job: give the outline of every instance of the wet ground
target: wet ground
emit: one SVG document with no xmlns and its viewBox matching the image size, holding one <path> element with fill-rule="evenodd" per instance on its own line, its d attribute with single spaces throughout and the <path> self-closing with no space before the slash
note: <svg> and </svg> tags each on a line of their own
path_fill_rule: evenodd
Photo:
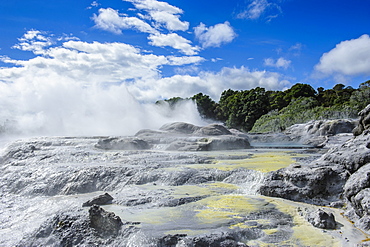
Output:
<svg viewBox="0 0 370 247">
<path fill-rule="evenodd" d="M 54 216 L 62 213 L 71 214 L 77 211 L 79 215 L 88 215 L 88 208 L 82 208 L 82 203 L 107 191 L 114 199 L 112 204 L 103 206 L 105 210 L 113 212 L 127 223 L 124 228 L 135 228 L 136 230 L 117 237 L 111 242 L 109 246 L 155 246 L 156 240 L 168 234 L 179 234 L 191 238 L 219 233 L 234 233 L 239 236 L 237 240 L 250 246 L 355 246 L 367 237 L 342 216 L 340 209 L 324 208 L 336 215 L 337 228 L 333 230 L 324 230 L 313 227 L 304 219 L 304 212 L 317 206 L 260 196 L 257 192 L 266 172 L 272 171 L 294 164 L 304 165 L 320 156 L 322 151 L 302 148 L 258 148 L 234 151 L 192 152 L 138 151 L 101 150 L 94 147 L 100 138 L 90 138 L 38 138 L 14 143 L 6 150 L 1 168 L 0 183 L 1 187 L 0 222 L 0 246 L 14 246 L 21 240 L 31 243 L 41 225 Z M 53 246 L 50 239 L 38 239 L 42 244 Z"/>
</svg>

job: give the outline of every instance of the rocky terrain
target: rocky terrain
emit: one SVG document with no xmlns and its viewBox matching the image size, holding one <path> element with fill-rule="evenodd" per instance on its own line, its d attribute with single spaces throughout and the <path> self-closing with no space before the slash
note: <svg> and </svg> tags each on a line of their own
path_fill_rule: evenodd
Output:
<svg viewBox="0 0 370 247">
<path fill-rule="evenodd" d="M 143 130 L 130 137 L 43 137 L 21 140 L 12 143 L 5 149 L 1 159 L 0 190 L 1 194 L 0 213 L 1 230 L 0 246 L 234 246 L 360 246 L 367 237 L 341 214 L 343 209 L 357 227 L 366 231 L 370 230 L 369 205 L 370 184 L 367 174 L 369 159 L 369 106 L 360 113 L 361 118 L 355 130 L 356 138 L 342 133 L 353 130 L 347 121 L 309 123 L 304 126 L 294 126 L 290 132 L 264 135 L 250 135 L 215 124 L 202 127 L 184 123 L 173 123 L 165 125 L 158 130 Z M 314 149 L 305 142 L 307 135 L 325 139 L 322 145 L 313 145 L 332 149 Z M 279 140 L 279 149 L 273 149 L 268 145 L 274 140 Z M 343 139 L 350 139 L 342 145 L 336 145 Z"/>
<path fill-rule="evenodd" d="M 369 205 L 370 199 L 369 195 L 370 185 L 370 104 L 366 108 L 359 113 L 360 119 L 354 131 L 354 137 L 343 143 L 332 148 L 320 158 L 305 166 L 292 166 L 271 172 L 267 175 L 264 183 L 259 190 L 263 195 L 285 198 L 291 200 L 304 202 L 313 204 L 345 208 L 345 214 L 353 221 L 355 225 L 366 232 L 370 233 L 370 209 Z"/>
</svg>

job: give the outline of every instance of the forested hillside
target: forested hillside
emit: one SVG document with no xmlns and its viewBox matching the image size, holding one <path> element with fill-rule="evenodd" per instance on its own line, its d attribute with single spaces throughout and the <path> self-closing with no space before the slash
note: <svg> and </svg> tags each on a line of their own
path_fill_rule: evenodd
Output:
<svg viewBox="0 0 370 247">
<path fill-rule="evenodd" d="M 316 90 L 307 84 L 298 83 L 294 85 L 289 89 L 284 91 L 267 91 L 263 88 L 258 87 L 253 89 L 247 90 L 236 91 L 229 89 L 222 92 L 219 102 L 216 102 L 207 95 L 199 93 L 190 98 L 196 102 L 200 114 L 205 118 L 223 122 L 230 128 L 236 128 L 244 131 L 257 132 L 262 132 L 281 131 L 290 126 L 297 123 L 303 123 L 310 120 L 325 119 L 352 118 L 357 118 L 357 113 L 370 103 L 370 79 L 360 85 L 357 89 L 340 84 L 335 85 L 332 89 L 325 89 L 321 87 Z M 183 100 L 190 100 L 177 97 L 165 100 L 171 105 Z M 162 103 L 159 100 L 157 104 Z"/>
</svg>

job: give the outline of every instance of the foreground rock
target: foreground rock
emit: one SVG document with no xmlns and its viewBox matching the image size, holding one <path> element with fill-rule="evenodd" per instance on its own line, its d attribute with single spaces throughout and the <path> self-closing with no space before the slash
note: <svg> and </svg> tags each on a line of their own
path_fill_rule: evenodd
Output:
<svg viewBox="0 0 370 247">
<path fill-rule="evenodd" d="M 335 147 L 331 149 L 319 159 L 305 166 L 284 168 L 268 174 L 263 186 L 260 189 L 261 194 L 271 196 L 280 197 L 292 200 L 306 202 L 314 204 L 332 206 L 342 206 L 347 202 L 347 215 L 357 226 L 366 231 L 370 231 L 370 129 L 369 121 L 370 117 L 370 104 L 360 114 L 361 118 L 357 129 L 356 136 L 343 144 Z"/>
<path fill-rule="evenodd" d="M 334 215 L 332 213 L 328 213 L 320 209 L 317 210 L 308 214 L 307 217 L 308 222 L 310 222 L 313 226 L 324 229 L 335 229 L 336 227 L 336 223 Z"/>
<path fill-rule="evenodd" d="M 98 233 L 104 237 L 107 236 L 112 236 L 110 235 L 116 236 L 120 230 L 123 224 L 120 218 L 113 213 L 112 212 L 108 212 L 103 209 L 97 205 L 93 205 L 89 210 L 89 212 L 90 226 L 95 229 Z"/>
</svg>

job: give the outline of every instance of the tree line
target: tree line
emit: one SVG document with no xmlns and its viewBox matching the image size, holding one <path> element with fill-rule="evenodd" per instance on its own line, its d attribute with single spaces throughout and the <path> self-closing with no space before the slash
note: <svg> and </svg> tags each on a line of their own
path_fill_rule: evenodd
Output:
<svg viewBox="0 0 370 247">
<path fill-rule="evenodd" d="M 284 91 L 273 91 L 258 87 L 248 90 L 234 90 L 230 89 L 223 91 L 218 102 L 216 102 L 207 95 L 200 93 L 186 99 L 176 97 L 164 100 L 172 106 L 183 100 L 192 100 L 196 103 L 198 110 L 202 117 L 213 120 L 225 123 L 228 128 L 235 128 L 244 131 L 275 131 L 284 130 L 288 125 L 311 120 L 324 118 L 328 119 L 342 117 L 349 118 L 353 118 L 357 117 L 357 112 L 364 108 L 370 101 L 370 80 L 360 84 L 357 89 L 341 84 L 337 84 L 331 89 L 325 89 L 320 87 L 316 90 L 308 84 L 298 83 Z M 158 105 L 164 101 L 157 101 Z M 301 114 L 300 118 L 296 117 Z M 260 128 L 265 125 L 264 129 Z"/>
</svg>

